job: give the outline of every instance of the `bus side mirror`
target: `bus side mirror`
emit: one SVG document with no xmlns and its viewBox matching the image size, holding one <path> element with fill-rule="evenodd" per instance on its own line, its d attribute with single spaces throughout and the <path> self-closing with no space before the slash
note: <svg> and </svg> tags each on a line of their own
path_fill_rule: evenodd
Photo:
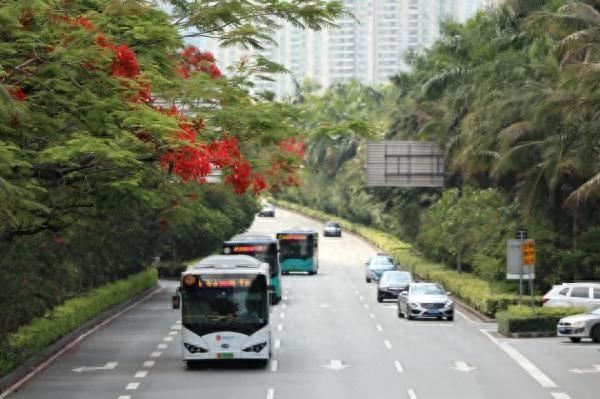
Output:
<svg viewBox="0 0 600 399">
<path fill-rule="evenodd" d="M 181 302 L 181 298 L 179 294 L 179 291 L 172 296 L 172 309 L 180 309 Z"/>
<path fill-rule="evenodd" d="M 268 285 L 268 288 L 267 286 L 268 291 L 270 294 L 275 293 L 275 286 L 273 285 Z"/>
</svg>

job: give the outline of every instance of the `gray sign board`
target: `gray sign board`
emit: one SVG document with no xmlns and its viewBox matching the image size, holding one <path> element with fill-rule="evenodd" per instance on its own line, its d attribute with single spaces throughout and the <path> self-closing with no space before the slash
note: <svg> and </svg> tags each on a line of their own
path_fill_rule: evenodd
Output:
<svg viewBox="0 0 600 399">
<path fill-rule="evenodd" d="M 380 142 L 369 142 L 367 148 L 367 185 L 373 187 L 444 187 L 444 161 L 443 154 L 436 142 L 416 141 L 382 141 Z"/>
<path fill-rule="evenodd" d="M 507 242 L 507 273 L 506 278 L 509 280 L 519 280 L 521 272 L 523 280 L 528 280 L 531 274 L 531 279 L 535 279 L 534 267 L 523 266 L 522 261 L 522 248 L 523 240 L 513 239 L 509 239 Z"/>
</svg>

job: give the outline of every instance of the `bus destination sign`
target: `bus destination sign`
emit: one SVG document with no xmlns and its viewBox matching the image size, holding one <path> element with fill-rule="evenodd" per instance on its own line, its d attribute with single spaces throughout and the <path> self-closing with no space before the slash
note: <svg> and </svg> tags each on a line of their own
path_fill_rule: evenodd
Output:
<svg viewBox="0 0 600 399">
<path fill-rule="evenodd" d="M 278 236 L 279 241 L 280 240 L 306 240 L 309 238 L 305 235 L 297 234 L 285 234 Z"/>
</svg>

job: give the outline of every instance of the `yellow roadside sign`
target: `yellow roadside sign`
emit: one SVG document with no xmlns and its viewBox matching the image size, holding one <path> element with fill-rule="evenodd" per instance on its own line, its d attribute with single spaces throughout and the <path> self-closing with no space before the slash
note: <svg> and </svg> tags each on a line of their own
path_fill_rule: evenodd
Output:
<svg viewBox="0 0 600 399">
<path fill-rule="evenodd" d="M 535 266 L 536 260 L 536 246 L 534 240 L 525 240 L 522 245 L 522 257 L 524 266 Z"/>
</svg>

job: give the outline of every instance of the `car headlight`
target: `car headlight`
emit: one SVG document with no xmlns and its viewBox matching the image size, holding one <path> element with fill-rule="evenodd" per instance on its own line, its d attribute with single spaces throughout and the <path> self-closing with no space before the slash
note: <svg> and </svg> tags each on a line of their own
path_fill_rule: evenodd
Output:
<svg viewBox="0 0 600 399">
<path fill-rule="evenodd" d="M 445 303 L 445 307 L 449 307 L 453 306 L 454 302 L 453 304 L 453 301 L 449 300 Z"/>
<path fill-rule="evenodd" d="M 571 323 L 571 326 L 574 327 L 578 328 L 583 327 L 585 326 L 585 322 L 581 321 L 577 322 Z"/>
<path fill-rule="evenodd" d="M 265 342 L 257 344 L 241 349 L 245 352 L 253 352 L 258 353 L 260 352 L 266 347 L 267 343 Z"/>
<path fill-rule="evenodd" d="M 414 303 L 410 302 L 408 304 L 409 307 L 414 308 L 415 308 L 419 306 L 418 303 Z"/>
<path fill-rule="evenodd" d="M 200 353 L 204 353 L 208 352 L 208 350 L 204 348 L 191 344 L 187 343 L 184 343 L 184 347 L 191 353 L 193 354 Z"/>
</svg>

